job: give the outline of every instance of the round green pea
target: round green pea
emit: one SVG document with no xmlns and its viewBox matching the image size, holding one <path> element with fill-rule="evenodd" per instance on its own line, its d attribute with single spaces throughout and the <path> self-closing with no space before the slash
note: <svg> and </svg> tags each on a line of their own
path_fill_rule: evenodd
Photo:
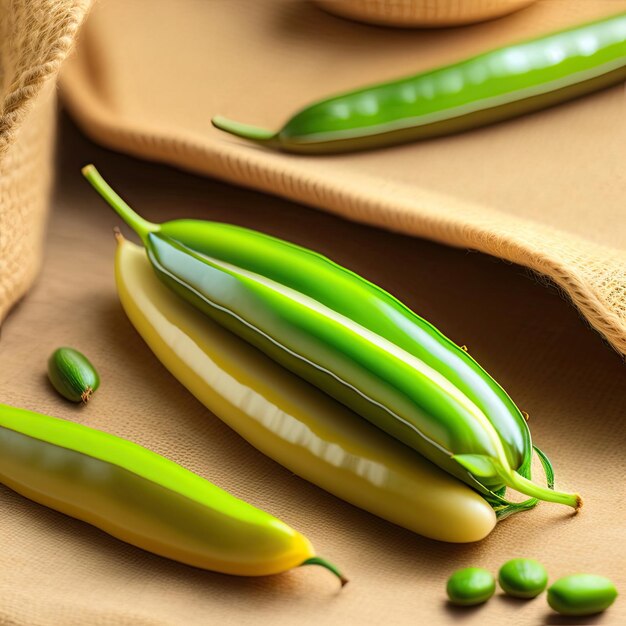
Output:
<svg viewBox="0 0 626 626">
<path fill-rule="evenodd" d="M 598 613 L 603 611 L 612 605 L 618 594 L 616 588 L 609 579 L 601 576 L 585 574 L 575 574 L 557 580 L 548 590 L 547 596 L 548 602 L 552 609 L 564 615 L 575 616 L 583 616 Z"/>
<path fill-rule="evenodd" d="M 463 606 L 468 606 L 480 604 L 486 602 L 494 594 L 496 586 L 494 576 L 487 570 L 480 568 L 471 567 L 459 570 L 450 577 L 447 583 L 447 593 L 449 598 L 452 603 Z"/>
<path fill-rule="evenodd" d="M 545 568 L 538 562 L 531 559 L 517 558 L 509 561 L 503 565 L 499 571 L 498 579 L 500 585 L 505 592 L 509 595 L 520 598 L 533 598 L 540 594 L 547 586 L 548 578 Z"/>
</svg>

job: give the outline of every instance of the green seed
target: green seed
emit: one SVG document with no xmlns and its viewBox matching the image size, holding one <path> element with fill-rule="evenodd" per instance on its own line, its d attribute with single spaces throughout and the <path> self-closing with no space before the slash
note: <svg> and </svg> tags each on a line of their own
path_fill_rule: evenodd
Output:
<svg viewBox="0 0 626 626">
<path fill-rule="evenodd" d="M 533 598 L 540 594 L 547 586 L 548 578 L 545 568 L 537 561 L 530 559 L 517 558 L 509 561 L 501 567 L 498 578 L 501 587 L 509 595 L 520 598 Z"/>
<path fill-rule="evenodd" d="M 463 606 L 468 606 L 480 604 L 486 602 L 494 594 L 496 586 L 494 577 L 490 572 L 484 569 L 471 567 L 456 571 L 449 579 L 447 585 L 447 593 L 449 598 L 452 603 Z"/>
<path fill-rule="evenodd" d="M 549 605 L 556 611 L 564 615 L 577 616 L 583 616 L 598 613 L 603 611 L 612 605 L 618 594 L 616 589 L 612 582 L 607 578 L 600 576 L 585 574 L 576 574 L 559 579 L 548 590 L 547 597 Z"/>
<path fill-rule="evenodd" d="M 100 384 L 99 375 L 89 360 L 81 353 L 71 348 L 63 347 L 54 351 L 48 362 L 48 376 L 52 384 L 59 394 L 73 402 L 87 403 Z"/>
</svg>

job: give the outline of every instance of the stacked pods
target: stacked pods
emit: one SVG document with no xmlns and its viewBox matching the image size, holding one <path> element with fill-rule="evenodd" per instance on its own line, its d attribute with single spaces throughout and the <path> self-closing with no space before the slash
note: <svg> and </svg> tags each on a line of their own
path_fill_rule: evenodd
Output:
<svg viewBox="0 0 626 626">
<path fill-rule="evenodd" d="M 529 507 L 539 498 L 579 508 L 581 499 L 575 494 L 557 492 L 531 482 L 529 471 L 533 448 L 527 424 L 507 394 L 468 354 L 382 289 L 315 253 L 254 231 L 216 222 L 180 220 L 156 226 L 140 218 L 105 182 L 91 165 L 84 169 L 84 175 L 141 237 L 153 268 L 162 282 L 194 307 L 256 347 L 285 368 L 302 377 L 367 420 L 484 495 L 497 508 L 508 509 L 500 490 L 508 486 L 530 496 Z"/>
<path fill-rule="evenodd" d="M 122 305 L 131 322 L 156 356 L 179 381 L 210 410 L 256 448 L 294 473 L 351 503 L 421 535 L 448 542 L 473 542 L 483 538 L 495 527 L 496 517 L 491 506 L 476 492 L 368 423 L 339 403 L 275 363 L 256 349 L 229 332 L 183 301 L 157 278 L 142 248 L 119 236 L 115 263 L 117 288 Z"/>
</svg>

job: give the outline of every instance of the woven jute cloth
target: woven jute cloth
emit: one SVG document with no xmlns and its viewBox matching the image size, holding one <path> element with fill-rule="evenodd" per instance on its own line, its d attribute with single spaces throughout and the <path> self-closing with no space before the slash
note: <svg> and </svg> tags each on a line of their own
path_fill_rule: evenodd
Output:
<svg viewBox="0 0 626 626">
<path fill-rule="evenodd" d="M 312 3 L 289 0 L 173 1 L 107 0 L 99 3 L 88 20 L 75 55 L 63 70 L 62 85 L 66 103 L 86 134 L 110 147 L 286 197 L 358 221 L 460 247 L 479 250 L 528 267 L 558 285 L 587 319 L 616 349 L 626 354 L 626 212 L 624 206 L 626 147 L 626 102 L 623 85 L 558 107 L 465 134 L 366 153 L 324 157 L 278 155 L 228 136 L 210 127 L 210 117 L 219 114 L 256 125 L 277 129 L 298 107 L 331 94 L 452 62 L 488 49 L 626 9 L 625 0 L 543 0 L 501 19 L 461 28 L 425 31 L 389 29 L 356 23 L 327 14 Z"/>
<path fill-rule="evenodd" d="M 0 321 L 10 308 L 26 291 L 34 279 L 41 260 L 42 240 L 51 178 L 55 112 L 55 79 L 61 64 L 71 46 L 89 2 L 85 0 L 0 0 Z"/>
</svg>

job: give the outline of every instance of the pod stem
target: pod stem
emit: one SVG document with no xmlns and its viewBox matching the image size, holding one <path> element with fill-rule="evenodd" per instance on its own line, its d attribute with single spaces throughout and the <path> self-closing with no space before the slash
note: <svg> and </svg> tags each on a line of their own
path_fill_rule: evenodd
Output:
<svg viewBox="0 0 626 626">
<path fill-rule="evenodd" d="M 321 566 L 325 568 L 334 574 L 340 581 L 343 588 L 348 582 L 348 580 L 341 572 L 337 567 L 325 559 L 316 556 L 308 559 L 302 562 L 300 566 L 311 565 L 317 565 Z"/>
<path fill-rule="evenodd" d="M 242 138 L 262 143 L 266 143 L 274 140 L 276 136 L 274 132 L 254 126 L 233 121 L 221 116 L 215 116 L 210 120 L 213 126 L 221 130 Z"/>
<path fill-rule="evenodd" d="M 582 498 L 577 494 L 554 491 L 549 488 L 541 486 L 513 471 L 507 472 L 503 472 L 502 477 L 505 480 L 507 485 L 516 490 L 529 496 L 537 498 L 540 500 L 567 505 L 578 511 L 582 505 Z"/>
<path fill-rule="evenodd" d="M 90 164 L 82 168 L 81 173 L 101 196 L 118 214 L 141 238 L 145 245 L 148 234 L 159 230 L 160 226 L 146 220 L 136 213 L 113 189 L 104 179 L 97 170 L 94 165 Z"/>
<path fill-rule="evenodd" d="M 480 477 L 487 478 L 499 477 L 503 484 L 522 493 L 531 497 L 527 502 L 517 504 L 504 501 L 503 504 L 512 504 L 515 509 L 523 508 L 532 508 L 534 499 L 567 505 L 577 510 L 583 505 L 580 495 L 554 491 L 554 474 L 549 460 L 544 453 L 536 449 L 538 455 L 545 469 L 548 487 L 543 487 L 530 480 L 530 461 L 525 462 L 519 471 L 512 470 L 506 461 L 491 456 L 476 454 L 469 454 L 453 455 L 452 458 L 465 468 L 477 481 Z M 499 501 L 502 497 L 497 493 L 492 492 L 489 499 Z M 521 474 L 526 472 L 527 477 Z"/>
</svg>

